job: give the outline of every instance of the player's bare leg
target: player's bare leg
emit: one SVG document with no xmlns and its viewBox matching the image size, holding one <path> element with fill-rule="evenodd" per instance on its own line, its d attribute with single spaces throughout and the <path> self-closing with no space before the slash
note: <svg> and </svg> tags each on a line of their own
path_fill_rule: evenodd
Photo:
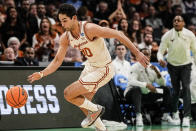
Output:
<svg viewBox="0 0 196 131">
<path fill-rule="evenodd" d="M 100 118 L 101 117 L 97 118 L 97 119 L 94 123 L 95 127 L 101 130 L 105 131 L 106 129 L 105 125 L 103 123 Z M 82 95 L 90 101 L 92 101 L 92 99 L 94 96 L 96 92 L 89 92 L 89 93 Z M 88 114 L 88 110 L 84 108 L 80 108 L 87 117 Z"/>
<path fill-rule="evenodd" d="M 64 92 L 64 96 L 67 101 L 75 105 L 80 107 L 84 102 L 86 100 L 83 95 L 84 94 L 89 93 L 89 91 L 85 88 L 83 86 L 79 81 L 75 81 L 77 82 L 74 82 L 66 88 L 65 88 Z M 97 109 L 96 105 L 91 102 L 92 104 L 89 105 L 92 106 L 92 109 L 88 109 L 88 106 L 86 109 L 93 111 L 96 111 Z"/>
<path fill-rule="evenodd" d="M 83 95 L 83 96 L 90 101 L 92 101 L 93 98 L 95 94 L 95 92 L 89 92 Z M 81 108 L 79 107 L 87 117 L 88 111 L 88 110 L 84 108 Z"/>
<path fill-rule="evenodd" d="M 82 127 L 86 127 L 93 124 L 98 117 L 103 114 L 104 110 L 104 107 L 103 107 L 99 105 L 97 105 L 93 103 L 83 96 L 88 93 L 90 92 L 84 87 L 83 86 L 79 81 L 77 81 L 73 83 L 67 87 L 64 91 L 64 96 L 66 100 L 75 105 L 81 108 L 85 108 L 81 110 L 83 110 L 85 111 L 83 112 L 87 112 L 84 109 L 86 109 L 92 112 L 88 112 L 88 116 L 87 117 L 83 123 L 84 126 Z M 91 97 L 91 101 L 94 94 L 94 92 Z M 102 120 L 99 117 L 100 121 Z"/>
</svg>

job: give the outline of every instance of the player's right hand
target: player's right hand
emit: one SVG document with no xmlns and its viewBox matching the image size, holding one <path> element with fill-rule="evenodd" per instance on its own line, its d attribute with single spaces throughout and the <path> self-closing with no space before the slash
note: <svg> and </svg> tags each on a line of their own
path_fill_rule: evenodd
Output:
<svg viewBox="0 0 196 131">
<path fill-rule="evenodd" d="M 146 88 L 148 88 L 151 92 L 156 93 L 156 89 L 152 84 L 148 84 L 147 83 Z"/>
<path fill-rule="evenodd" d="M 37 80 L 40 80 L 42 78 L 40 74 L 40 72 L 37 72 L 33 73 L 33 74 L 28 76 L 27 80 L 31 83 Z"/>
</svg>

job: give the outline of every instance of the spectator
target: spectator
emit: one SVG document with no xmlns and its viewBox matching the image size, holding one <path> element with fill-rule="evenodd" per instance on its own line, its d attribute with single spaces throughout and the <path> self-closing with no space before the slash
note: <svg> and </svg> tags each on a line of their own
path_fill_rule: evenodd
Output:
<svg viewBox="0 0 196 131">
<path fill-rule="evenodd" d="M 31 47 L 26 47 L 24 53 L 24 57 L 18 57 L 15 61 L 15 65 L 20 66 L 38 66 L 39 64 L 38 65 L 38 61 L 35 60 L 35 52 L 33 48 Z"/>
<path fill-rule="evenodd" d="M 124 18 L 126 19 L 127 18 L 125 13 L 124 12 L 123 8 L 122 8 L 120 0 L 118 0 L 118 3 L 117 8 L 111 15 L 110 13 L 109 19 L 108 17 L 110 24 L 111 22 L 111 28 L 116 29 L 118 29 L 118 24 L 121 19 Z"/>
<path fill-rule="evenodd" d="M 35 15 L 30 13 L 30 4 L 29 0 L 22 0 L 21 3 L 21 8 L 18 8 L 18 11 L 22 20 L 25 25 L 27 36 L 27 40 L 30 46 L 32 46 L 32 38 L 34 34 L 38 32 L 38 24 L 37 19 Z M 25 48 L 25 46 L 22 47 Z M 28 46 L 27 44 L 26 46 Z"/>
<path fill-rule="evenodd" d="M 130 25 L 127 20 L 128 19 L 122 18 L 119 22 L 118 26 L 118 30 L 123 32 L 125 35 L 126 36 L 131 40 L 132 37 L 130 36 L 129 29 Z M 131 53 L 128 49 L 125 57 L 126 60 L 130 61 L 131 57 L 130 59 L 131 54 L 130 56 Z M 135 46 L 137 43 L 134 42 Z"/>
<path fill-rule="evenodd" d="M 136 20 L 141 22 L 142 21 L 140 16 L 138 12 L 136 11 L 134 12 L 133 13 L 132 18 L 129 20 Z"/>
<path fill-rule="evenodd" d="M 164 113 L 162 119 L 162 120 L 167 122 L 173 125 L 176 125 L 176 123 L 171 117 L 169 114 L 171 107 L 170 108 L 171 104 L 170 102 L 171 96 L 170 89 L 164 85 L 166 85 L 166 83 L 164 78 L 161 74 L 158 68 L 153 65 L 148 66 L 150 67 L 145 68 L 138 62 L 136 62 L 136 63 L 132 65 L 130 70 L 128 86 L 125 91 L 124 94 L 125 97 L 127 101 L 134 105 L 136 114 L 136 126 L 143 126 L 143 121 L 142 117 L 141 110 L 142 103 L 154 103 L 157 99 L 162 98 L 163 98 L 163 104 L 165 107 Z M 151 53 L 149 49 L 145 48 L 144 47 L 141 51 L 142 53 L 150 59 L 150 57 Z M 159 89 L 156 89 L 153 85 L 154 81 L 155 82 L 161 86 Z"/>
<path fill-rule="evenodd" d="M 64 57 L 64 62 L 82 62 L 83 60 L 81 59 L 83 59 L 81 54 L 79 50 L 74 48 L 70 46 L 68 46 L 67 52 L 65 58 Z"/>
<path fill-rule="evenodd" d="M 12 7 L 10 7 L 10 9 L 9 7 L 7 11 L 6 15 L 7 13 L 7 18 L 5 22 L 0 29 L 0 33 L 1 41 L 3 44 L 1 44 L 5 47 L 3 48 L 8 47 L 7 42 L 9 38 L 14 36 L 18 38 L 20 42 L 21 45 L 20 46 L 25 42 L 26 42 L 26 33 L 24 24 L 21 20 L 17 12 L 16 8 Z"/>
<path fill-rule="evenodd" d="M 123 32 L 129 39 L 130 37 L 128 31 L 129 24 L 127 20 L 128 19 L 123 18 L 119 21 L 118 26 L 118 30 Z"/>
<path fill-rule="evenodd" d="M 86 21 L 91 22 L 92 21 L 90 16 L 88 16 L 88 8 L 84 6 L 82 6 L 78 9 L 77 14 L 78 12 L 77 16 L 78 14 L 78 20 L 81 21 Z"/>
<path fill-rule="evenodd" d="M 16 57 L 15 56 L 13 48 L 8 47 L 8 49 L 7 47 L 4 51 L 4 54 L 0 57 L 1 61 L 14 61 Z"/>
<path fill-rule="evenodd" d="M 48 18 L 46 17 L 45 17 L 41 20 L 40 27 L 40 31 L 33 36 L 33 47 L 35 50 L 35 54 L 38 61 L 51 61 L 53 58 L 57 50 L 59 42 L 59 37 L 57 33 L 53 31 L 52 30 L 52 26 Z"/>
<path fill-rule="evenodd" d="M 48 5 L 47 3 L 46 10 L 46 16 L 51 17 L 49 18 L 57 19 L 53 17 L 57 14 L 57 9 L 54 3 L 49 3 Z M 57 16 L 56 15 L 56 17 L 57 17 Z"/>
<path fill-rule="evenodd" d="M 157 17 L 157 13 L 155 7 L 151 5 L 149 8 L 149 16 L 145 17 L 144 20 L 145 25 L 150 25 L 154 28 L 152 29 L 162 29 L 163 25 L 162 20 L 161 19 Z"/>
<path fill-rule="evenodd" d="M 52 24 L 52 30 L 58 33 L 59 36 L 61 36 L 65 31 L 63 27 L 62 28 L 61 24 L 59 20 L 56 20 L 56 22 L 53 26 Z"/>
<path fill-rule="evenodd" d="M 105 43 L 107 47 L 112 58 L 113 59 L 114 59 L 116 55 L 115 52 L 115 47 L 119 42 L 119 41 L 113 38 L 104 38 Z M 106 20 L 101 20 L 99 23 L 100 26 L 104 27 L 108 27 L 109 29 L 109 22 Z"/>
<path fill-rule="evenodd" d="M 196 1 L 194 0 L 184 0 L 181 5 L 182 5 L 183 13 L 184 14 L 196 14 Z"/>
<path fill-rule="evenodd" d="M 124 76 L 128 78 L 129 75 L 130 63 L 129 61 L 125 60 L 125 56 L 127 51 L 127 48 L 122 44 L 117 44 L 115 48 L 116 56 L 116 57 L 113 61 L 113 63 L 112 61 L 114 67 L 115 73 L 115 74 L 119 74 Z"/>
<path fill-rule="evenodd" d="M 127 14 L 127 20 L 129 20 L 130 21 L 133 18 L 133 16 L 136 11 L 136 8 L 134 6 L 130 6 L 127 8 L 127 11 L 126 14 Z M 136 16 L 138 15 L 136 14 Z M 137 12 L 138 13 L 138 12 Z M 139 16 L 140 17 L 140 16 Z M 137 17 L 138 18 L 138 17 Z"/>
<path fill-rule="evenodd" d="M 144 35 L 147 34 L 152 34 L 153 36 L 153 29 L 151 25 L 147 25 L 142 29 L 141 34 L 141 42 L 144 42 Z"/>
<path fill-rule="evenodd" d="M 187 25 L 187 29 L 188 29 L 194 33 L 196 36 L 196 26 L 192 24 L 188 24 L 190 25 Z"/>
<path fill-rule="evenodd" d="M 82 5 L 83 1 L 81 0 L 66 0 L 66 3 L 69 4 L 73 5 L 76 9 L 77 11 Z"/>
<path fill-rule="evenodd" d="M 178 120 L 179 125 L 180 121 L 179 116 L 177 111 L 178 107 L 178 103 L 180 94 L 181 83 L 182 84 L 183 102 L 184 111 L 182 123 L 182 126 L 190 126 L 190 122 L 191 104 L 190 83 L 191 66 L 192 64 L 190 50 L 194 55 L 194 61 L 196 64 L 196 39 L 194 34 L 189 30 L 185 28 L 184 27 L 185 23 L 183 18 L 181 17 L 183 16 L 176 16 L 173 20 L 173 28 L 169 31 L 163 35 L 157 56 L 159 61 L 160 65 L 164 67 L 166 66 L 166 61 L 164 61 L 164 57 L 163 56 L 166 50 L 168 50 L 167 59 L 167 65 L 168 71 L 171 77 L 171 81 L 173 89 L 174 89 L 173 94 L 173 105 L 174 119 Z"/>
<path fill-rule="evenodd" d="M 142 38 L 141 31 L 141 25 L 140 21 L 136 20 L 132 20 L 134 21 L 131 21 L 130 26 L 128 30 L 130 30 L 128 32 L 131 40 L 135 45 L 139 45 L 137 44 L 141 43 Z"/>
<path fill-rule="evenodd" d="M 153 29 L 151 25 L 146 25 L 144 28 L 143 34 L 153 34 Z"/>
<path fill-rule="evenodd" d="M 157 43 L 158 42 L 153 41 L 152 43 L 151 54 L 151 62 L 158 62 L 157 55 L 157 54 L 159 47 Z"/>
<path fill-rule="evenodd" d="M 140 50 L 144 48 L 146 48 L 150 50 L 151 52 L 152 46 L 153 38 L 152 34 L 144 34 L 144 42 L 140 43 L 138 46 Z"/>
<path fill-rule="evenodd" d="M 5 0 L 3 3 L 3 8 L 2 12 L 4 13 L 9 9 L 7 8 L 14 7 L 15 9 L 16 5 L 14 0 Z"/>
<path fill-rule="evenodd" d="M 153 42 L 153 38 L 152 34 L 145 34 L 144 37 L 144 42 L 140 43 L 138 46 L 138 47 L 140 50 L 144 48 L 146 48 L 150 50 L 151 52 L 151 62 L 158 62 L 157 59 L 158 45 L 154 40 Z"/>
<path fill-rule="evenodd" d="M 95 12 L 94 17 L 93 19 L 96 24 L 97 21 L 104 20 L 102 19 L 108 20 L 108 18 L 110 14 L 110 9 L 109 11 L 108 3 L 106 1 L 102 0 L 101 0 L 98 5 L 98 10 Z"/>
<path fill-rule="evenodd" d="M 181 4 L 183 0 L 171 0 L 172 6 L 179 5 Z"/>
<path fill-rule="evenodd" d="M 171 23 L 171 28 L 173 26 L 172 23 L 173 20 L 175 16 L 182 16 L 186 24 L 192 24 L 190 23 L 195 24 L 196 24 L 195 19 L 196 19 L 196 15 L 191 14 L 193 15 L 187 14 L 183 14 L 183 10 L 181 5 L 175 5 L 175 7 L 174 5 L 172 9 L 173 11 L 173 15 Z M 171 21 L 166 21 L 169 22 Z"/>
<path fill-rule="evenodd" d="M 40 26 L 41 21 L 45 16 L 46 18 L 46 9 L 45 5 L 41 0 L 37 5 L 37 11 L 38 17 L 37 18 L 38 22 L 38 26 Z M 49 20 L 52 25 L 56 24 L 55 23 L 55 20 L 52 18 L 48 17 Z"/>
<path fill-rule="evenodd" d="M 6 19 L 6 15 L 0 12 L 0 27 L 1 27 L 3 23 L 4 23 Z"/>
<path fill-rule="evenodd" d="M 149 6 L 147 2 L 142 2 L 139 9 L 140 9 L 139 12 L 139 14 L 142 20 L 149 15 L 148 10 L 149 10 Z"/>
<path fill-rule="evenodd" d="M 160 1 L 159 5 L 160 3 L 161 5 L 159 6 L 163 9 L 160 9 L 160 12 L 158 14 L 161 19 L 163 23 L 164 27 L 168 28 L 172 28 L 172 23 L 171 25 L 173 18 L 172 3 L 172 1 L 170 0 L 166 1 Z"/>
<path fill-rule="evenodd" d="M 31 3 L 29 10 L 29 14 L 35 16 L 37 18 L 38 17 L 37 12 L 37 6 L 34 2 L 32 5 Z"/>
<path fill-rule="evenodd" d="M 9 48 L 10 47 L 13 48 L 16 59 L 18 57 L 22 57 L 23 55 L 23 51 L 19 50 L 20 44 L 21 46 L 19 39 L 16 37 L 10 37 L 8 40 L 7 44 Z"/>
<path fill-rule="evenodd" d="M 162 35 L 163 35 L 170 30 L 167 28 L 163 28 L 162 31 Z"/>
</svg>

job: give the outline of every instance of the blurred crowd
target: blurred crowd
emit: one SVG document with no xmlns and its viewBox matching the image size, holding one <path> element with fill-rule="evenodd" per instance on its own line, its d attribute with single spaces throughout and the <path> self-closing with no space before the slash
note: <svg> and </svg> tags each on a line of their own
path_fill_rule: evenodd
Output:
<svg viewBox="0 0 196 131">
<path fill-rule="evenodd" d="M 54 0 L 0 0 L 0 61 L 11 61 L 17 65 L 24 65 L 26 66 L 37 65 L 41 62 L 48 62 L 53 59 L 57 51 L 59 44 L 59 38 L 64 31 L 58 19 L 57 15 L 60 4 L 67 3 L 74 5 L 78 12 L 78 19 L 99 24 L 100 26 L 112 28 L 123 32 L 135 45 L 138 49 L 147 48 L 151 50 L 151 62 L 157 62 L 157 53 L 162 35 L 173 27 L 172 22 L 174 16 L 178 15 L 183 16 L 187 28 L 191 30 L 195 35 L 196 15 L 196 0 L 120 0 Z M 70 46 L 63 62 L 81 62 L 85 61 L 84 56 L 77 50 L 71 47 Z M 120 43 L 115 39 L 105 39 L 108 48 L 113 60 L 115 57 L 115 45 Z M 136 62 L 135 56 L 128 51 L 125 58 L 130 62 Z"/>
<path fill-rule="evenodd" d="M 163 41 L 162 36 L 173 28 L 173 24 L 178 23 L 182 27 L 190 30 L 189 34 L 196 35 L 196 0 L 0 0 L 0 65 L 33 66 L 40 66 L 44 63 L 49 63 L 54 58 L 59 46 L 59 41 L 60 37 L 65 31 L 58 19 L 58 10 L 61 4 L 64 3 L 72 4 L 77 10 L 77 16 L 78 20 L 91 22 L 101 26 L 115 29 L 124 33 L 144 55 L 148 56 L 151 63 L 158 63 L 157 53 L 161 48 L 160 43 Z M 143 103 L 148 102 L 153 103 L 158 99 L 163 98 L 164 108 L 162 120 L 167 121 L 174 125 L 179 125 L 180 121 L 174 121 L 175 119 L 179 120 L 179 115 L 177 111 L 171 111 L 172 107 L 170 102 L 171 98 L 170 88 L 164 86 L 171 87 L 171 81 L 169 86 L 165 81 L 168 73 L 161 72 L 153 65 L 151 65 L 145 69 L 138 63 L 136 58 L 124 45 L 114 38 L 105 38 L 105 43 L 111 55 L 115 68 L 115 73 L 124 75 L 127 79 L 131 72 L 130 88 L 127 88 L 122 96 L 135 105 L 136 119 L 136 125 L 143 126 L 142 109 Z M 73 63 L 77 62 L 81 63 L 86 60 L 82 53 L 78 50 L 70 46 L 69 45 L 63 64 L 66 65 L 70 65 L 67 63 Z M 192 105 L 194 102 L 194 111 L 196 108 L 196 91 L 195 68 L 194 68 L 191 75 L 191 95 Z M 190 126 L 190 120 L 187 118 L 182 121 L 184 126 Z M 158 83 L 162 89 L 158 92 L 155 88 L 154 82 Z M 190 115 L 190 102 L 187 108 L 188 115 L 184 115 L 184 119 Z M 185 39 L 186 35 L 178 33 L 179 39 Z M 189 102 L 190 93 L 183 99 Z M 170 116 L 170 112 L 174 112 L 173 119 Z M 178 101 L 179 92 L 174 98 Z M 192 116 L 196 121 L 196 112 Z M 135 63 L 131 68 L 130 63 Z M 180 17 L 175 20 L 175 16 Z M 187 65 L 183 63 L 182 65 Z"/>
</svg>

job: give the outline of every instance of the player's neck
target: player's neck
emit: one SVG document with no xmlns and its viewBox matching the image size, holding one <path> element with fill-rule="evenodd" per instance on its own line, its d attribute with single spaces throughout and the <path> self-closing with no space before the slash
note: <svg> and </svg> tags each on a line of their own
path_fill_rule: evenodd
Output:
<svg viewBox="0 0 196 131">
<path fill-rule="evenodd" d="M 71 32 L 73 36 L 74 35 L 75 38 L 78 38 L 80 34 L 80 25 L 78 21 Z"/>
</svg>

